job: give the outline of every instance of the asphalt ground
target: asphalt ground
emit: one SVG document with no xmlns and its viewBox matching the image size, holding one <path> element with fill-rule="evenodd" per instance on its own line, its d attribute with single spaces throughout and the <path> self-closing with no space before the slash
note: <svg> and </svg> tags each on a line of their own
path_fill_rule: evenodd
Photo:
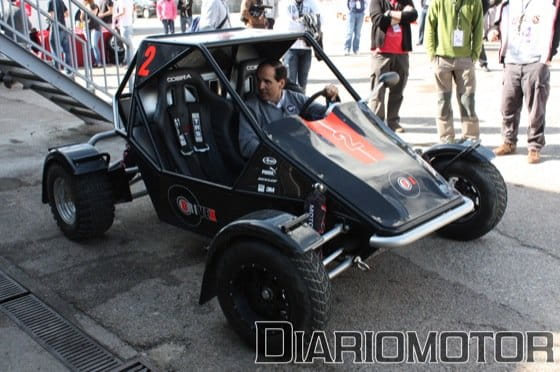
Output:
<svg viewBox="0 0 560 372">
<path fill-rule="evenodd" d="M 206 252 L 204 239 L 160 222 L 148 198 L 117 206 L 114 225 L 103 238 L 85 243 L 70 242 L 58 229 L 47 206 L 41 203 L 42 164 L 49 146 L 86 141 L 92 134 L 110 128 L 87 125 L 34 93 L 17 87 L 10 90 L 0 87 L 0 269 L 16 279 L 70 321 L 77 325 L 122 359 L 144 356 L 161 370 L 178 371 L 205 370 L 249 370 L 266 368 L 254 364 L 254 351 L 243 345 L 227 323 L 215 299 L 203 306 L 197 305 Z M 560 259 L 558 211 L 560 207 L 560 64 L 551 65 L 551 94 L 547 110 L 546 147 L 542 150 L 543 162 L 534 166 L 526 163 L 525 136 L 520 136 L 518 154 L 493 160 L 507 182 L 509 199 L 505 217 L 493 231 L 477 241 L 458 243 L 432 235 L 407 247 L 387 252 L 369 261 L 371 271 L 348 270 L 333 281 L 332 317 L 327 330 L 388 331 L 415 331 L 425 337 L 429 331 L 551 331 L 554 337 L 554 363 L 544 363 L 544 353 L 536 353 L 537 362 L 509 364 L 497 363 L 487 348 L 487 363 L 477 365 L 475 341 L 470 342 L 469 362 L 465 364 L 364 364 L 324 365 L 319 361 L 311 366 L 274 366 L 275 369 L 309 369 L 468 370 L 501 370 L 536 371 L 560 369 L 560 274 L 558 268 Z M 411 54 L 410 78 L 401 112 L 404 139 L 417 148 L 437 143 L 434 115 L 436 106 L 434 83 L 429 62 L 421 47 Z M 61 371 L 63 366 L 4 315 L 0 312 L 0 371 Z M 488 44 L 491 72 L 477 71 L 476 109 L 480 119 L 483 144 L 492 147 L 500 143 L 500 122 L 501 67 L 497 64 L 496 45 Z M 357 56 L 344 56 L 342 44 L 344 23 L 331 13 L 327 20 L 325 48 L 335 63 L 363 97 L 367 96 L 369 83 L 368 24 L 364 25 L 361 53 Z M 317 90 L 331 79 L 314 63 L 307 93 Z M 160 24 L 152 19 L 138 27 L 137 39 Z M 116 141 L 102 144 L 114 154 L 123 147 Z M 507 342 L 504 349 L 511 355 L 514 346 Z M 452 343 L 449 350 L 457 356 L 457 345 Z M 522 133 L 526 127 L 526 119 L 522 114 Z"/>
</svg>

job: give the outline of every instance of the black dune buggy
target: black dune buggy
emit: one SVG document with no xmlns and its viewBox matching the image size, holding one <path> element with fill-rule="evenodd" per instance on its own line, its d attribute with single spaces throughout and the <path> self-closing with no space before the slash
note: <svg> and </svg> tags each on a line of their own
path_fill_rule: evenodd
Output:
<svg viewBox="0 0 560 372">
<path fill-rule="evenodd" d="M 367 270 L 366 259 L 378 251 L 406 245 L 433 232 L 455 240 L 473 240 L 489 232 L 500 220 L 506 208 L 507 190 L 499 171 L 490 163 L 491 152 L 476 143 L 437 145 L 421 153 L 411 148 L 374 115 L 309 34 L 279 33 L 245 28 L 176 36 L 154 36 L 144 40 L 114 99 L 114 131 L 97 134 L 87 143 L 50 149 L 44 164 L 42 201 L 49 204 L 62 232 L 71 239 L 87 239 L 104 233 L 113 223 L 115 203 L 132 201 L 138 195 L 131 192 L 130 185 L 141 179 L 161 220 L 212 238 L 200 295 L 200 304 L 217 296 L 225 316 L 239 335 L 249 343 L 255 343 L 255 320 L 288 320 L 296 330 L 309 331 L 324 328 L 329 316 L 330 280 L 352 266 Z M 305 113 L 269 123 L 260 128 L 243 100 L 256 93 L 256 67 L 262 60 L 281 57 L 295 40 L 304 36 L 322 62 L 321 68 L 337 82 L 345 102 L 332 106 L 323 120 L 307 120 Z M 250 159 L 241 158 L 238 143 L 239 115 L 249 118 L 262 142 Z M 113 162 L 93 146 L 99 141 L 118 134 L 128 142 L 122 159 Z M 393 76 L 384 77 L 390 85 Z"/>
</svg>

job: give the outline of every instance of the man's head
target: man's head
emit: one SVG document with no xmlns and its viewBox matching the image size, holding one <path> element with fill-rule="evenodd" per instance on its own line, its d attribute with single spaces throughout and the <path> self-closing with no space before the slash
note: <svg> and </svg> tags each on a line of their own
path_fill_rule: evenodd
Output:
<svg viewBox="0 0 560 372">
<path fill-rule="evenodd" d="M 282 96 L 282 92 L 286 84 L 287 78 L 287 69 L 279 60 L 268 60 L 259 64 L 257 71 L 258 94 L 261 99 L 275 103 L 279 102 Z"/>
</svg>

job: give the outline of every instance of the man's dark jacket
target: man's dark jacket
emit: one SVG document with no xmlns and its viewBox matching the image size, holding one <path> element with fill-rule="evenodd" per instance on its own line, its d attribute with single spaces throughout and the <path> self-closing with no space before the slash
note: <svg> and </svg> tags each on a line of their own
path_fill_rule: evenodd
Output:
<svg viewBox="0 0 560 372">
<path fill-rule="evenodd" d="M 371 0 L 369 10 L 372 23 L 371 40 L 371 49 L 373 50 L 383 46 L 387 29 L 391 26 L 391 17 L 385 15 L 386 11 L 393 10 L 402 11 L 405 6 L 409 5 L 413 7 L 413 11 L 402 12 L 400 24 L 403 36 L 402 41 L 402 49 L 405 51 L 412 51 L 412 43 L 410 23 L 415 21 L 419 15 L 414 7 L 412 0 L 399 0 L 395 9 L 391 8 L 391 3 L 387 0 Z"/>
</svg>

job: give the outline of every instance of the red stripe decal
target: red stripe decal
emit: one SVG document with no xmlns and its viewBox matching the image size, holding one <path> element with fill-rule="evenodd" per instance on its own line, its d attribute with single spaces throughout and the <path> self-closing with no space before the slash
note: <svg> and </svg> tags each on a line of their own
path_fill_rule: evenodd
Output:
<svg viewBox="0 0 560 372">
<path fill-rule="evenodd" d="M 365 138 L 345 123 L 332 112 L 328 116 L 323 119 L 315 121 L 311 121 L 303 120 L 304 124 L 311 130 L 322 137 L 335 146 L 340 150 L 359 161 L 365 164 L 369 164 L 377 162 L 383 159 L 384 155 L 380 150 L 375 147 Z"/>
</svg>

